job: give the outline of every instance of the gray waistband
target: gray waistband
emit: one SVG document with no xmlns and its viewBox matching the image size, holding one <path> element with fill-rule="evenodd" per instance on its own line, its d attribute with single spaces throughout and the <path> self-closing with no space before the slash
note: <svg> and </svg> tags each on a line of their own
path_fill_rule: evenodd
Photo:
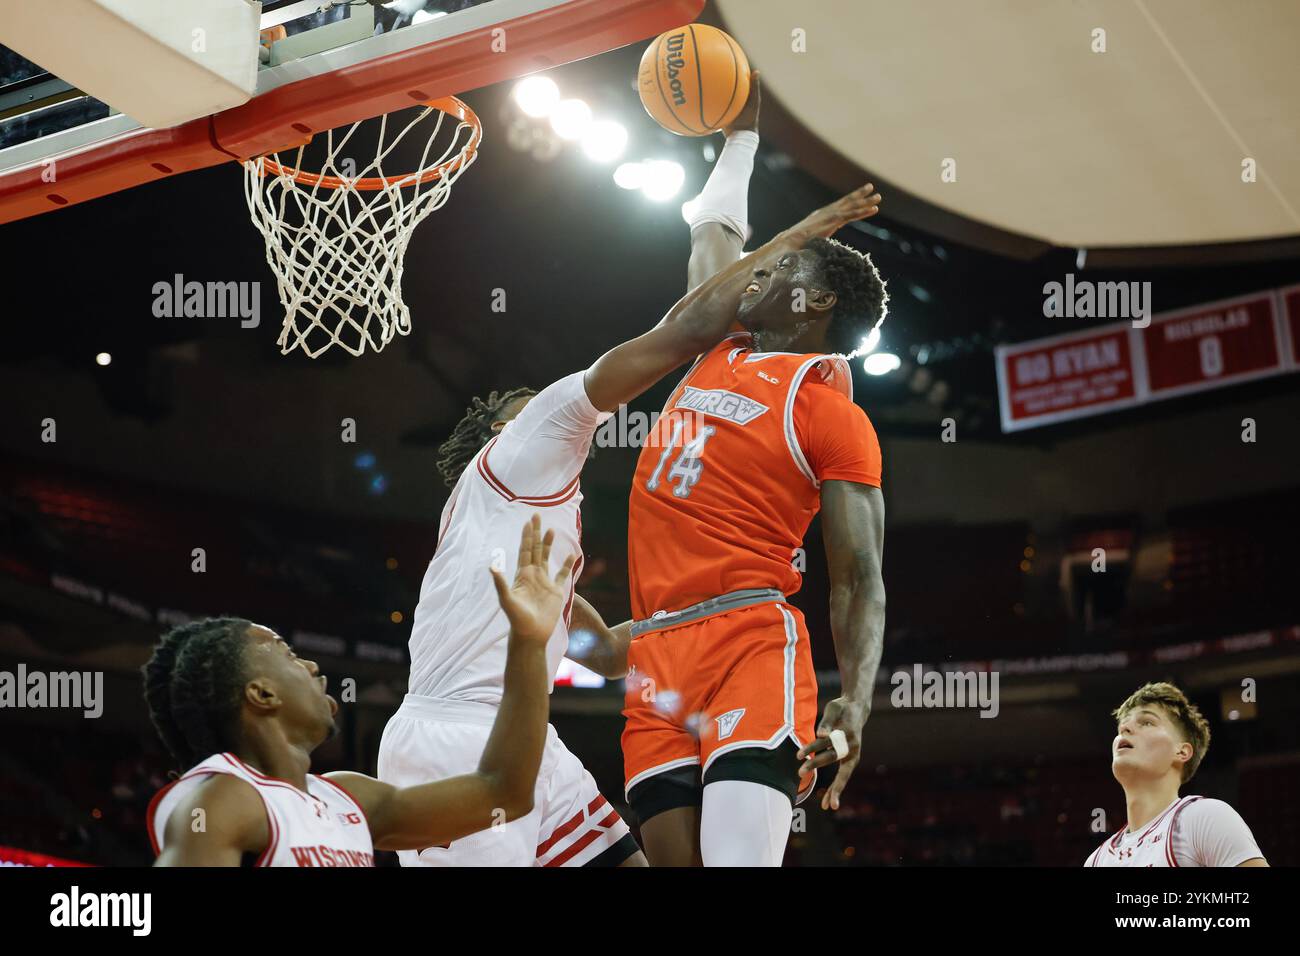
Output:
<svg viewBox="0 0 1300 956">
<path fill-rule="evenodd" d="M 784 593 L 776 589 L 742 589 L 709 599 L 676 611 L 657 611 L 648 619 L 632 622 L 630 635 L 634 638 L 643 634 L 676 626 L 695 621 L 720 613 L 759 604 L 785 601 Z"/>
</svg>

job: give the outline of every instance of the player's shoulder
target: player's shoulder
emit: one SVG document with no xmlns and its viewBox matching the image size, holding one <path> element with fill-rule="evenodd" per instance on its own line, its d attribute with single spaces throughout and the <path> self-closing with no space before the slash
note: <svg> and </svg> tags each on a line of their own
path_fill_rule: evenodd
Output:
<svg viewBox="0 0 1300 956">
<path fill-rule="evenodd" d="M 1203 821 L 1212 823 L 1217 821 L 1239 819 L 1240 815 L 1230 804 L 1225 801 L 1215 798 L 1197 796 L 1190 798 L 1184 798 L 1185 802 L 1177 811 L 1181 823 L 1192 821 L 1198 822 Z"/>
<path fill-rule="evenodd" d="M 151 818 L 160 812 L 164 815 L 160 821 L 165 828 L 178 821 L 187 827 L 194 810 L 201 809 L 205 815 L 216 814 L 228 819 L 257 815 L 259 820 L 264 813 L 262 797 L 253 783 L 240 775 L 215 765 L 209 766 L 199 765 L 159 791 L 149 809 Z"/>
</svg>

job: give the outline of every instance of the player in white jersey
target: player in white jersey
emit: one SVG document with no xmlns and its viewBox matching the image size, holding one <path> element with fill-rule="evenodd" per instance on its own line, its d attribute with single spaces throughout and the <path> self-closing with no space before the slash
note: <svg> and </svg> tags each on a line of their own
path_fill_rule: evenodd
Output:
<svg viewBox="0 0 1300 956">
<path fill-rule="evenodd" d="M 321 776 L 309 773 L 311 751 L 335 732 L 336 701 L 326 693 L 326 681 L 314 662 L 299 659 L 275 632 L 238 618 L 209 619 L 182 626 L 167 633 L 144 668 L 146 699 L 156 728 L 176 759 L 190 770 L 156 795 L 149 808 L 148 828 L 160 866 L 373 866 L 375 849 L 404 850 L 457 839 L 496 822 L 521 818 L 532 811 L 533 790 L 547 735 L 547 644 L 568 598 L 575 555 L 570 553 L 553 578 L 549 572 L 554 533 L 543 534 L 536 514 L 518 534 L 515 582 L 509 586 L 497 568 L 490 573 L 509 632 L 501 706 L 480 760 L 465 775 L 398 788 L 356 772 L 336 772 Z M 487 580 L 486 561 L 472 569 Z"/>
<path fill-rule="evenodd" d="M 397 785 L 463 772 L 477 760 L 498 707 L 506 626 L 483 583 L 469 571 L 478 561 L 496 561 L 509 552 L 505 545 L 533 510 L 543 508 L 564 545 L 580 551 L 580 477 L 596 428 L 610 414 L 673 370 L 720 343 L 735 319 L 740 298 L 756 266 L 772 257 L 778 239 L 722 268 L 683 297 L 654 329 L 610 350 L 586 370 L 569 375 L 535 395 L 526 388 L 477 400 L 440 450 L 439 467 L 452 492 L 442 514 L 437 547 L 423 581 L 410 641 L 412 665 L 409 693 L 385 729 L 379 756 L 379 778 Z M 404 865 L 645 865 L 645 858 L 578 759 L 550 732 L 532 812 L 527 818 L 453 843 L 399 855 Z M 617 678 L 626 672 L 626 627 L 611 629 L 575 593 L 554 633 L 547 652 L 551 678 L 568 648 L 568 632 L 575 619 L 602 642 L 580 661 Z"/>
<path fill-rule="evenodd" d="M 1243 818 L 1226 802 L 1192 795 L 1180 797 L 1178 790 L 1193 776 L 1208 748 L 1211 733 L 1206 719 L 1178 687 L 1164 682 L 1143 685 L 1113 712 L 1119 727 L 1112 749 L 1112 772 L 1126 794 L 1128 823 L 1089 856 L 1084 866 L 1172 867 L 1177 866 L 1226 867 L 1268 865 Z"/>
</svg>

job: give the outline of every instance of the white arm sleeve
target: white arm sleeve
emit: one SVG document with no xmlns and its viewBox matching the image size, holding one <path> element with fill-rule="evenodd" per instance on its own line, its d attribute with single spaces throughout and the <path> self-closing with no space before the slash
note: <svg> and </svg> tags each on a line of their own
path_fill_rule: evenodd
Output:
<svg viewBox="0 0 1300 956">
<path fill-rule="evenodd" d="M 504 427 L 487 454 L 486 463 L 494 478 L 516 497 L 543 497 L 561 492 L 580 472 L 589 452 L 594 431 L 609 415 L 595 409 L 585 391 L 585 370 L 565 377 L 544 389 L 527 404 L 521 413 Z"/>
<path fill-rule="evenodd" d="M 746 242 L 752 231 L 747 219 L 747 194 L 759 138 L 757 133 L 749 130 L 740 130 L 730 134 L 702 192 L 685 206 L 684 213 L 691 230 L 706 222 L 719 222 L 734 232 Z"/>
<path fill-rule="evenodd" d="M 1239 814 L 1228 804 L 1220 800 L 1204 798 L 1188 804 L 1180 814 L 1173 837 L 1175 857 L 1181 865 L 1212 867 L 1235 867 L 1248 860 L 1263 857 L 1248 826 Z"/>
</svg>

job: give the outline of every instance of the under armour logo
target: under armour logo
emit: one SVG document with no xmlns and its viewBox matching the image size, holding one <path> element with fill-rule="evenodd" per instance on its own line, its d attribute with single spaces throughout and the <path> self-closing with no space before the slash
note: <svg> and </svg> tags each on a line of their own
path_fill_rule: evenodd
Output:
<svg viewBox="0 0 1300 956">
<path fill-rule="evenodd" d="M 740 708 L 727 712 L 715 718 L 718 726 L 718 739 L 721 740 L 728 738 L 735 730 L 740 720 L 743 716 L 745 712 L 745 708 Z"/>
</svg>

